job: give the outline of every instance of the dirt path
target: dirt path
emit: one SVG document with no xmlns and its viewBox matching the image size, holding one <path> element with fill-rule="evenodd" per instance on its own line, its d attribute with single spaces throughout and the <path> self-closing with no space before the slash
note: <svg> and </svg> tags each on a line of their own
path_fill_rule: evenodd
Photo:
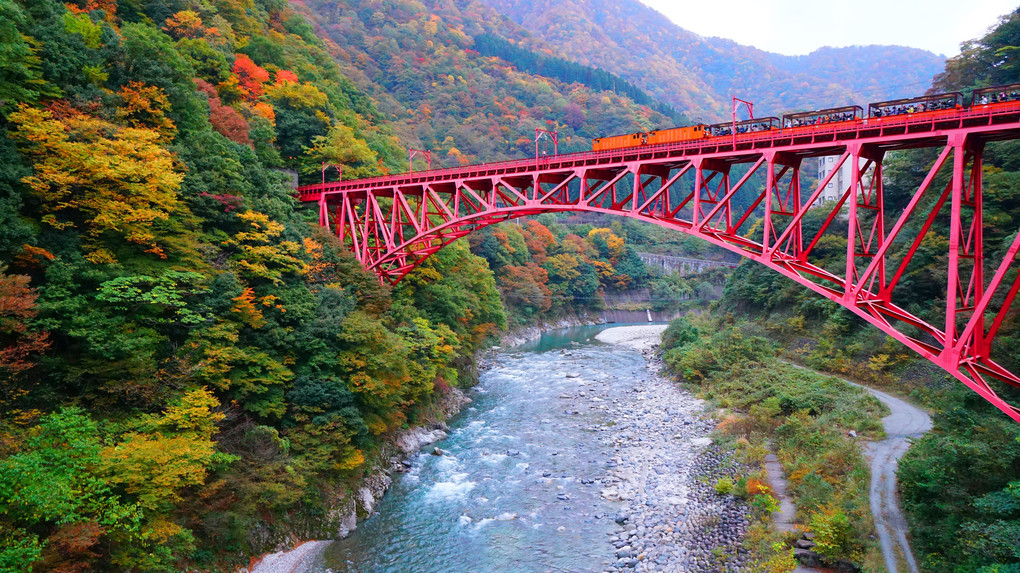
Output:
<svg viewBox="0 0 1020 573">
<path fill-rule="evenodd" d="M 886 438 L 876 442 L 864 442 L 864 453 L 871 461 L 870 507 L 875 520 L 875 528 L 880 541 L 883 556 L 888 573 L 900 573 L 902 564 L 906 566 L 902 570 L 911 573 L 920 573 L 907 539 L 908 526 L 898 500 L 896 475 L 899 460 L 906 452 L 910 444 L 909 440 L 921 436 L 932 429 L 932 422 L 928 413 L 904 400 L 847 379 L 840 378 L 848 383 L 866 390 L 887 406 L 891 413 L 882 419 Z M 808 369 L 802 366 L 789 362 L 793 366 Z M 824 372 L 817 372 L 823 375 L 832 375 Z"/>
<path fill-rule="evenodd" d="M 864 450 L 871 462 L 870 504 L 888 573 L 900 573 L 899 565 L 905 562 L 907 572 L 918 573 L 918 568 L 907 539 L 907 522 L 898 503 L 896 473 L 899 460 L 909 447 L 909 440 L 921 436 L 932 428 L 931 419 L 926 412 L 903 400 L 880 391 L 850 382 L 867 390 L 888 407 L 892 413 L 882 419 L 887 438 L 877 442 L 866 442 Z"/>
</svg>

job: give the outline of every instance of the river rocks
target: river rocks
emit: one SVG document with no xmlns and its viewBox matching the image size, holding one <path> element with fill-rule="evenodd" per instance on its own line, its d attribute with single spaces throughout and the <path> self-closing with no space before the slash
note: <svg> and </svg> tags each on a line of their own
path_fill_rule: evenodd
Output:
<svg viewBox="0 0 1020 573">
<path fill-rule="evenodd" d="M 610 447 L 614 455 L 605 462 L 606 475 L 602 480 L 602 498 L 623 504 L 622 511 L 613 519 L 620 529 L 608 537 L 610 556 L 605 567 L 606 572 L 748 572 L 746 551 L 740 546 L 749 524 L 749 506 L 735 496 L 719 496 L 712 486 L 722 476 L 734 479 L 747 470 L 734 462 L 727 453 L 714 446 L 708 435 L 715 427 L 715 421 L 701 416 L 702 403 L 673 383 L 654 374 L 660 366 L 650 348 L 644 352 L 654 372 L 637 372 L 635 385 L 627 391 L 594 388 L 590 393 L 613 404 L 604 411 L 611 421 L 591 428 L 601 442 Z M 589 400 L 589 410 L 601 410 L 600 405 Z"/>
<path fill-rule="evenodd" d="M 393 438 L 393 444 L 401 456 L 407 456 L 417 452 L 424 446 L 447 438 L 448 427 L 443 422 L 437 422 L 431 425 L 412 428 L 400 432 Z M 459 411 L 467 404 L 471 402 L 470 398 L 459 389 L 450 387 L 444 394 L 438 405 L 443 415 L 447 417 Z"/>
<path fill-rule="evenodd" d="M 647 369 L 632 356 L 627 358 L 633 368 L 609 374 L 583 364 L 587 350 L 561 353 L 570 364 L 558 372 L 581 372 L 577 378 L 566 379 L 565 374 L 553 375 L 545 398 L 555 404 L 557 427 L 581 429 L 583 444 L 599 443 L 592 454 L 579 459 L 582 465 L 567 465 L 561 461 L 573 452 L 546 447 L 550 458 L 537 458 L 525 442 L 502 441 L 477 456 L 514 457 L 504 462 L 518 468 L 522 481 L 540 484 L 547 508 L 578 523 L 560 519 L 542 533 L 575 535 L 585 522 L 600 520 L 598 529 L 613 529 L 602 540 L 586 539 L 601 554 L 602 570 L 610 572 L 747 572 L 740 543 L 747 528 L 747 507 L 734 496 L 719 496 L 711 486 L 720 477 L 744 473 L 707 438 L 716 423 L 701 416 L 702 404 L 671 382 L 655 375 L 656 363 Z M 427 455 L 437 449 L 425 445 L 447 433 L 436 423 L 397 437 L 392 464 L 397 471 L 432 465 L 450 465 L 471 456 L 451 447 L 456 456 L 432 458 Z M 474 514 L 471 508 L 452 514 L 453 523 L 471 531 L 482 527 L 535 528 L 535 516 L 520 503 Z M 344 520 L 344 530 L 335 529 L 330 533 L 344 535 L 355 526 L 354 515 L 364 517 L 377 507 L 375 490 L 361 485 L 346 498 L 350 504 L 338 509 L 334 524 Z M 420 451 L 425 455 L 403 464 L 403 456 Z M 595 497 L 600 496 L 613 502 L 609 505 Z M 476 497 L 480 506 L 489 500 Z M 489 520 L 505 523 L 485 525 Z"/>
</svg>

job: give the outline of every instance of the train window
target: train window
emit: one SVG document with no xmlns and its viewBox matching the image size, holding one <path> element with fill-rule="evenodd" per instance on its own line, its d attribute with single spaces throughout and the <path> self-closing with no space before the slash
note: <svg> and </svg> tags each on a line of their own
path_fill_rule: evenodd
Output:
<svg viewBox="0 0 1020 573">
<path fill-rule="evenodd" d="M 828 182 L 827 188 L 831 188 L 833 187 L 833 183 L 831 181 L 829 184 Z"/>
<path fill-rule="evenodd" d="M 829 163 L 833 163 L 834 159 L 833 157 L 829 157 L 828 160 Z"/>
</svg>

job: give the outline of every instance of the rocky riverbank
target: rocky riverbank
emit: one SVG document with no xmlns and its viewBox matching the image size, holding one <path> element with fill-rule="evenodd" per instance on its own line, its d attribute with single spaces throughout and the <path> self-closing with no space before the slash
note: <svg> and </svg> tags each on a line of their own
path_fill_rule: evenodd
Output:
<svg viewBox="0 0 1020 573">
<path fill-rule="evenodd" d="M 625 505 L 615 521 L 622 527 L 608 537 L 612 558 L 607 563 L 606 571 L 674 571 L 679 572 L 746 571 L 744 550 L 740 547 L 749 524 L 749 506 L 734 496 L 716 494 L 713 485 L 722 477 L 735 478 L 746 469 L 733 462 L 727 454 L 712 446 L 708 435 L 715 426 L 715 421 L 702 416 L 703 402 L 657 374 L 662 367 L 654 353 L 664 326 L 616 327 L 605 331 L 596 338 L 604 342 L 629 346 L 642 352 L 648 361 L 649 376 L 624 396 L 607 395 L 598 386 L 579 391 L 577 397 L 590 403 L 590 408 L 605 410 L 611 421 L 593 428 L 600 440 L 613 446 L 615 455 L 603 484 L 603 498 L 620 501 Z"/>
<path fill-rule="evenodd" d="M 633 364 L 633 368 L 592 370 L 590 350 L 570 348 L 552 351 L 559 355 L 550 374 L 562 381 L 555 385 L 562 388 L 541 399 L 554 410 L 568 414 L 564 427 L 578 423 L 580 442 L 599 443 L 597 451 L 604 452 L 594 473 L 574 465 L 580 476 L 550 467 L 535 469 L 534 488 L 541 490 L 558 483 L 555 503 L 575 511 L 577 520 L 591 523 L 593 519 L 610 527 L 598 527 L 600 537 L 608 529 L 607 537 L 586 539 L 599 546 L 591 556 L 607 572 L 748 572 L 741 543 L 748 526 L 749 507 L 735 496 L 717 494 L 713 486 L 722 477 L 734 478 L 748 472 L 712 445 L 709 435 L 716 423 L 703 415 L 703 403 L 660 375 L 655 352 L 663 326 L 646 325 L 608 329 L 597 336 L 603 342 L 628 346 L 642 352 L 645 361 L 621 357 L 621 363 Z M 556 522 L 547 504 L 527 509 L 527 504 L 511 505 L 510 511 L 488 509 L 503 489 L 497 488 L 482 494 L 489 466 L 468 461 L 472 451 L 499 464 L 504 459 L 520 460 L 513 475 L 499 479 L 519 479 L 530 474 L 532 464 L 542 464 L 541 451 L 520 441 L 524 451 L 507 449 L 505 454 L 493 453 L 489 445 L 469 450 L 460 447 L 428 460 L 445 460 L 435 467 L 457 466 L 453 476 L 441 472 L 429 488 L 429 495 L 453 495 L 454 490 L 472 491 L 464 504 L 460 524 L 445 547 L 487 531 L 485 523 L 517 523 L 514 530 L 520 536 L 547 521 Z M 266 558 L 254 573 L 300 573 L 309 570 L 307 563 L 320 554 L 323 546 L 316 544 Z M 400 452 L 411 453 L 446 435 L 446 428 L 439 424 L 413 430 L 393 442 Z M 454 444 L 485 444 L 512 431 L 477 420 L 468 425 L 467 436 L 459 434 Z M 358 517 L 373 511 L 376 501 L 375 488 L 357 491 L 351 497 Z M 390 471 L 409 469 L 414 482 L 421 478 L 421 461 L 403 459 L 397 455 Z M 481 367 L 503 368 L 504 358 L 490 354 L 481 358 Z M 438 514 L 436 522 L 414 522 L 413 527 L 445 530 L 445 521 Z M 408 571 L 424 571 L 434 560 L 422 558 L 415 567 L 402 560 Z M 563 521 L 552 535 L 571 536 L 572 526 Z M 537 552 L 548 551 L 539 540 L 526 546 Z M 414 542 L 404 550 L 420 555 Z M 448 562 L 450 571 L 467 570 L 453 564 Z M 587 499 L 604 499 L 592 507 Z M 389 475 L 374 484 L 389 484 Z M 435 501 L 425 495 L 425 507 Z M 560 460 L 566 452 L 552 452 Z M 412 527 L 408 521 L 394 527 Z M 324 570 L 321 562 L 311 570 Z M 602 510 L 584 509 L 602 505 Z M 478 391 L 493 392 L 492 386 Z"/>
<path fill-rule="evenodd" d="M 570 315 L 553 321 L 540 322 L 528 326 L 509 329 L 500 335 L 500 341 L 502 348 L 497 346 L 491 350 L 499 351 L 503 348 L 512 348 L 541 337 L 544 332 L 565 329 L 573 327 L 593 325 L 602 323 L 595 317 Z"/>
</svg>

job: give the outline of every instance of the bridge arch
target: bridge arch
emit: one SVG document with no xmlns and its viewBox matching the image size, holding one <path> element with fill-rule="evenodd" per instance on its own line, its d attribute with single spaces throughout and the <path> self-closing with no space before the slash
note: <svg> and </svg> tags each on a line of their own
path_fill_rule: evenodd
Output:
<svg viewBox="0 0 1020 573">
<path fill-rule="evenodd" d="M 455 240 L 488 225 L 545 212 L 579 211 L 628 217 L 688 233 L 767 267 L 844 307 L 940 367 L 1019 423 L 1020 410 L 1000 397 L 990 382 L 995 379 L 1020 388 L 1020 378 L 991 358 L 992 343 L 1020 288 L 1017 260 L 1020 234 L 1010 235 L 1009 247 L 994 261 L 986 248 L 982 183 L 982 153 L 987 140 L 1020 139 L 1020 105 L 1006 121 L 969 125 L 964 120 L 911 126 L 909 118 L 875 128 L 861 123 L 849 132 L 769 133 L 731 142 L 697 142 L 579 154 L 452 169 L 303 188 L 302 199 L 319 201 L 320 223 L 331 228 L 366 266 L 388 282 L 397 282 L 430 255 Z M 903 299 L 900 281 L 935 223 L 948 218 L 950 232 L 945 297 L 937 311 L 918 316 L 896 301 Z M 887 196 L 883 183 L 882 164 L 889 150 L 935 147 L 940 154 L 920 185 L 908 196 Z M 837 156 L 831 171 L 810 192 L 801 192 L 801 172 L 806 159 Z M 847 245 L 841 261 L 823 260 L 816 248 L 827 236 L 841 236 Z M 829 201 L 821 200 L 844 164 L 850 170 L 850 182 Z M 804 225 L 808 215 L 820 227 Z M 933 184 L 948 176 L 948 184 Z M 897 208 L 885 209 L 890 200 Z"/>
</svg>

